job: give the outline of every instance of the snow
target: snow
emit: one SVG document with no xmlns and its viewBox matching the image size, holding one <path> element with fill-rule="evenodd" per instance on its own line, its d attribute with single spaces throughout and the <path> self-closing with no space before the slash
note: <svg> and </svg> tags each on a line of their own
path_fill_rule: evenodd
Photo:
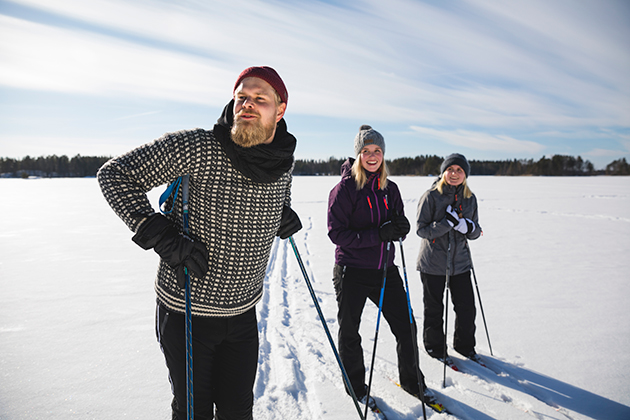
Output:
<svg viewBox="0 0 630 420">
<path fill-rule="evenodd" d="M 471 177 L 469 184 L 478 197 L 484 237 L 470 243 L 494 356 L 490 355 L 482 319 L 478 310 L 477 350 L 495 373 L 454 355 L 465 373 L 446 372 L 446 387 L 442 388 L 443 368 L 420 349 L 421 366 L 429 385 L 454 415 L 427 413 L 430 419 L 630 419 L 630 314 L 628 310 L 630 259 L 630 177 L 551 178 L 535 177 Z M 153 282 L 157 264 L 156 253 L 143 251 L 130 241 L 131 233 L 105 203 L 94 179 L 0 179 L 1 208 L 0 226 L 0 420 L 35 419 L 170 419 L 170 393 L 167 372 L 153 329 L 155 305 Z M 359 418 L 353 403 L 345 394 L 338 366 L 289 241 L 276 240 L 272 250 L 263 299 L 257 306 L 260 336 L 260 353 L 253 415 L 257 420 L 342 419 Z M 332 284 L 333 246 L 326 234 L 327 195 L 338 177 L 295 177 L 293 187 L 293 205 L 305 227 L 293 237 L 329 328 L 336 342 L 336 305 Z M 394 338 L 383 321 L 379 332 L 373 393 L 389 420 L 422 418 L 422 405 L 395 385 L 396 365 Z M 414 315 L 422 322 L 422 294 L 415 262 L 421 240 L 413 233 L 403 242 Z M 413 220 L 418 199 L 433 181 L 427 177 L 393 177 L 400 187 L 408 216 Z M 365 309 L 361 329 L 367 361 L 371 358 L 377 308 L 369 303 Z M 156 207 L 160 190 L 149 193 Z M 397 264 L 401 266 L 400 249 L 396 244 Z M 449 336 L 454 331 L 450 314 Z"/>
</svg>

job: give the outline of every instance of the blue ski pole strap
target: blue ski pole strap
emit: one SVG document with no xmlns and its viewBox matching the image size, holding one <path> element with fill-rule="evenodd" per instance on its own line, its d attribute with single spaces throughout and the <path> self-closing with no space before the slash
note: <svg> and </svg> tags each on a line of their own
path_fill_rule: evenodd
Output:
<svg viewBox="0 0 630 420">
<path fill-rule="evenodd" d="M 188 205 L 189 199 L 189 175 L 185 175 L 179 178 L 182 182 L 182 190 L 183 212 L 183 230 L 185 234 L 189 234 L 189 203 Z"/>
<path fill-rule="evenodd" d="M 170 184 L 167 188 L 161 195 L 159 199 L 159 209 L 162 214 L 170 214 L 173 210 L 174 206 L 178 193 L 180 184 L 181 184 L 182 177 L 178 177 L 174 182 Z M 163 209 L 163 206 L 168 199 L 173 195 L 172 205 L 170 210 Z"/>
</svg>

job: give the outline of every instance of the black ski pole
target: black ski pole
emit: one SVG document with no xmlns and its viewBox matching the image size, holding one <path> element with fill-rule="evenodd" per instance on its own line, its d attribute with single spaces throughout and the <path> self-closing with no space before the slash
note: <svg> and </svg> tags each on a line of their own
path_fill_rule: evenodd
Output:
<svg viewBox="0 0 630 420">
<path fill-rule="evenodd" d="M 192 326 L 191 301 L 191 294 L 190 277 L 187 268 L 184 268 L 185 276 L 185 323 L 186 345 L 187 371 L 187 420 L 194 420 L 193 383 Z M 188 236 L 189 232 L 188 218 L 189 214 L 188 210 L 189 188 L 189 175 L 184 175 L 182 181 L 183 218 L 183 231 Z"/>
<path fill-rule="evenodd" d="M 448 236 L 449 243 L 447 251 L 447 257 L 446 278 L 445 285 L 446 291 L 445 295 L 444 328 L 444 335 L 443 360 L 444 364 L 443 371 L 443 388 L 447 387 L 446 386 L 446 377 L 447 355 L 447 338 L 448 316 L 448 305 L 450 282 L 450 267 L 452 262 L 451 257 L 451 231 L 449 231 Z"/>
<path fill-rule="evenodd" d="M 426 413 L 424 393 L 424 379 L 420 369 L 420 363 L 417 344 L 417 332 L 414 326 L 414 318 L 411 305 L 408 281 L 404 253 L 402 237 L 399 240 L 404 278 L 410 323 L 414 356 L 417 364 L 417 368 L 416 370 L 418 383 L 420 391 L 420 398 L 422 403 L 423 419 L 427 420 Z"/>
<path fill-rule="evenodd" d="M 478 285 L 475 272 L 471 253 L 469 244 L 466 241 L 466 248 L 468 252 L 470 259 L 471 268 L 478 298 L 481 312 L 489 347 L 490 353 L 493 357 L 493 353 L 489 335 L 489 333 L 484 312 Z"/>
<path fill-rule="evenodd" d="M 381 315 L 387 276 L 387 265 L 388 261 L 391 242 L 388 241 L 387 244 L 385 256 L 385 261 L 383 271 L 383 278 L 379 301 L 378 312 L 376 326 L 373 349 L 370 370 L 369 378 L 366 397 L 365 417 L 367 417 L 367 410 L 368 412 L 370 394 L 373 375 L 373 371 L 376 353 L 380 322 Z"/>
<path fill-rule="evenodd" d="M 326 323 L 321 309 L 318 303 L 315 293 L 296 245 L 292 237 L 289 237 L 289 241 L 292 247 L 301 270 L 306 283 L 315 306 L 320 319 L 341 371 L 346 388 L 348 389 L 350 393 L 360 418 L 365 420 L 365 417 L 361 411 L 356 395 L 352 387 L 348 376 Z"/>
</svg>

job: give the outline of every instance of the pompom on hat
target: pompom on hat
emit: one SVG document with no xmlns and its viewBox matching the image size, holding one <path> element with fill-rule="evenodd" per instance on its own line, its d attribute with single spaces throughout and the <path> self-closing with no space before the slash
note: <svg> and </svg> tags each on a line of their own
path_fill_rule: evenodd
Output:
<svg viewBox="0 0 630 420">
<path fill-rule="evenodd" d="M 385 142 L 383 136 L 378 132 L 368 125 L 362 125 L 360 128 L 358 133 L 355 138 L 354 147 L 355 156 L 358 156 L 363 148 L 367 145 L 373 144 L 380 147 L 384 156 L 385 152 Z"/>
<path fill-rule="evenodd" d="M 470 173 L 470 166 L 465 156 L 457 153 L 453 153 L 445 158 L 445 159 L 441 165 L 440 171 L 441 175 L 449 167 L 453 165 L 457 165 L 461 167 L 464 171 L 467 179 Z"/>
<path fill-rule="evenodd" d="M 234 93 L 238 87 L 245 78 L 252 77 L 258 78 L 263 80 L 270 84 L 278 94 L 282 103 L 288 104 L 288 92 L 286 87 L 280 76 L 273 68 L 265 66 L 254 66 L 243 70 L 237 79 L 233 89 Z"/>
</svg>

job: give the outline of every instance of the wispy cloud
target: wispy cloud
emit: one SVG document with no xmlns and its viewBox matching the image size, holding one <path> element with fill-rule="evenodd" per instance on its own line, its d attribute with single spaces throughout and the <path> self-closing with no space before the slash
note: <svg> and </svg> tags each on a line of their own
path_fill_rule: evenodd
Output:
<svg viewBox="0 0 630 420">
<path fill-rule="evenodd" d="M 137 114 L 129 115 L 128 115 L 114 119 L 114 121 L 118 121 L 122 120 L 131 119 L 153 115 L 155 115 L 160 113 L 163 111 L 148 111 L 150 112 L 145 112 Z"/>
<path fill-rule="evenodd" d="M 605 128 L 621 132 L 630 128 L 630 26 L 630 7 L 623 2 L 574 0 L 497 2 L 484 0 L 432 2 L 406 0 L 342 2 L 216 0 L 211 2 L 173 2 L 162 0 L 90 0 L 89 5 L 79 0 L 15 0 L 22 12 L 0 16 L 0 86 L 23 89 L 62 92 L 125 100 L 137 98 L 219 107 L 228 100 L 235 75 L 247 66 L 266 64 L 278 69 L 290 90 L 289 114 L 428 128 L 471 142 L 470 147 L 482 150 L 537 153 L 549 143 L 530 141 L 538 132 L 597 132 Z M 29 9 L 41 12 L 37 18 L 29 18 Z"/>
<path fill-rule="evenodd" d="M 534 142 L 525 140 L 521 140 L 505 135 L 493 135 L 482 132 L 477 132 L 466 130 L 441 130 L 417 126 L 412 126 L 411 129 L 422 137 L 444 142 L 456 146 L 469 148 L 474 150 L 489 151 L 508 151 L 517 155 L 520 153 L 533 154 L 542 152 L 546 147 L 544 145 Z"/>
<path fill-rule="evenodd" d="M 613 157 L 618 156 L 627 152 L 627 149 L 626 151 L 614 150 L 609 150 L 605 149 L 595 148 L 585 153 L 585 156 L 602 157 Z"/>
<path fill-rule="evenodd" d="M 230 95 L 229 84 L 235 76 L 210 60 L 138 45 L 113 38 L 82 31 L 59 28 L 0 15 L 1 38 L 0 49 L 3 64 L 0 69 L 0 81 L 5 85 L 22 89 L 123 97 L 127 95 L 155 98 L 167 98 L 171 100 L 202 104 L 207 103 L 214 97 L 224 98 Z M 222 83 L 198 83 L 204 79 L 216 80 Z"/>
<path fill-rule="evenodd" d="M 19 40 L 6 54 L 13 57 L 14 74 L 22 74 L 21 83 L 30 80 L 35 88 L 84 89 L 90 92 L 159 96 L 198 103 L 224 92 L 239 68 L 250 64 L 272 61 L 281 68 L 295 98 L 291 105 L 299 112 L 316 115 L 379 118 L 390 120 L 451 123 L 454 118 L 467 124 L 488 125 L 519 123 L 558 124 L 577 123 L 587 115 L 593 123 L 613 116 L 630 118 L 630 111 L 622 112 L 618 106 L 628 99 L 619 93 L 630 93 L 628 78 L 616 76 L 597 59 L 602 53 L 580 45 L 585 38 L 576 26 L 586 18 L 582 16 L 572 25 L 562 22 L 561 12 L 542 3 L 508 6 L 473 0 L 443 9 L 426 3 L 407 1 L 382 2 L 362 1 L 353 10 L 324 3 L 224 2 L 176 4 L 171 2 L 92 1 L 89 7 L 77 0 L 58 1 L 22 0 L 24 4 L 118 32 L 119 39 L 38 25 L 3 21 L 4 39 Z M 607 47 L 606 63 L 614 62 L 616 68 L 628 69 L 627 55 L 618 41 Z M 155 47 L 123 38 L 127 35 L 141 37 Z M 169 51 L 174 45 L 197 53 L 184 54 Z M 36 61 L 48 63 L 38 74 Z M 249 24 L 255 15 L 262 24 Z M 567 35 L 579 42 L 565 41 Z M 599 55 L 587 60 L 592 52 Z"/>
</svg>

